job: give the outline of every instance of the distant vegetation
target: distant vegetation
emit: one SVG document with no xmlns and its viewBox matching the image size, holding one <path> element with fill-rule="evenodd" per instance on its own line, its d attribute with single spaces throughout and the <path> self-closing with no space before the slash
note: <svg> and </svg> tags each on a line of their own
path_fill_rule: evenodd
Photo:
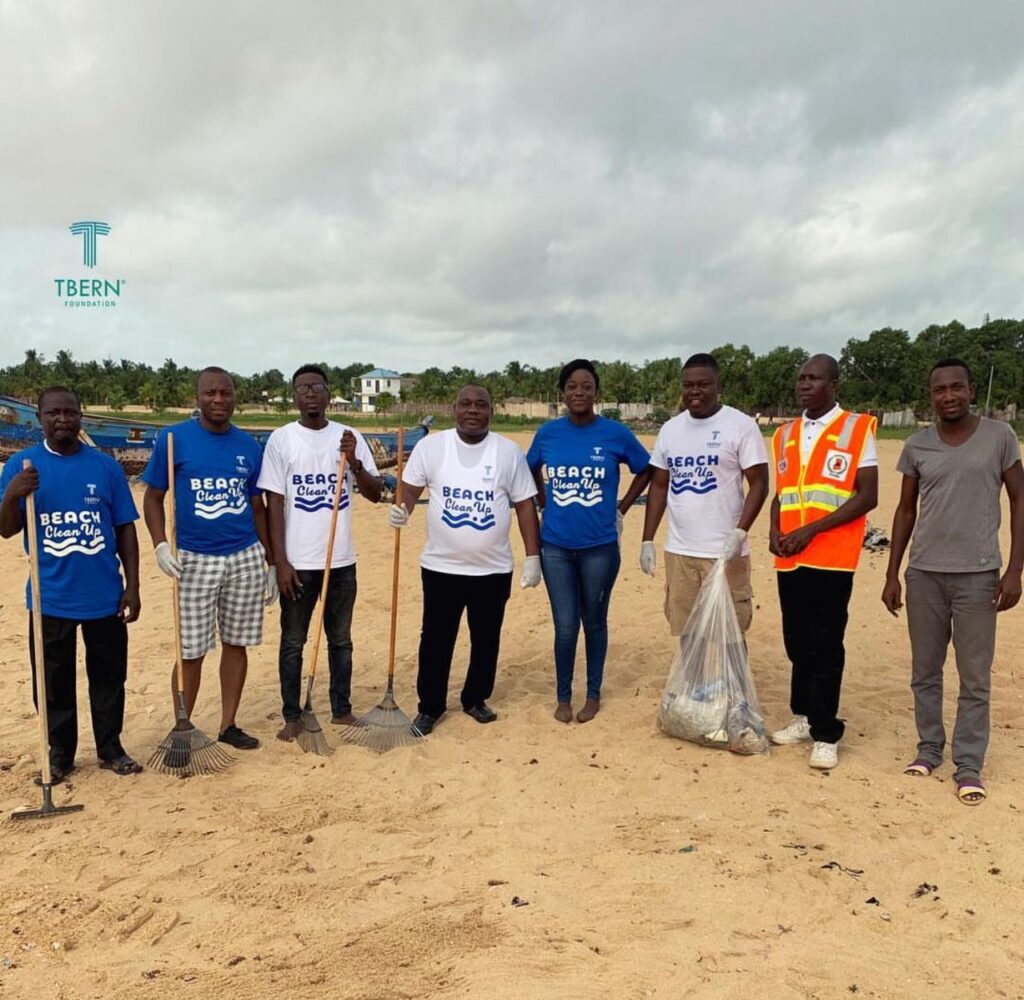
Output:
<svg viewBox="0 0 1024 1000">
<path fill-rule="evenodd" d="M 840 352 L 841 402 L 850 408 L 927 410 L 926 374 L 931 364 L 942 356 L 959 356 L 973 368 L 980 403 L 984 401 L 993 369 L 991 405 L 999 409 L 1024 402 L 1024 320 L 994 320 L 972 329 L 958 322 L 929 326 L 912 338 L 907 331 L 883 327 L 863 339 L 851 338 Z M 0 370 L 0 392 L 32 401 L 39 389 L 49 384 L 65 384 L 76 390 L 87 405 L 103 406 L 116 413 L 129 404 L 148 406 L 152 411 L 191 405 L 197 370 L 169 358 L 158 368 L 127 359 L 78 361 L 65 349 L 49 360 L 30 348 L 21 363 Z M 794 373 L 816 347 L 778 347 L 758 356 L 747 346 L 728 343 L 709 349 L 719 359 L 725 401 L 750 413 L 776 414 L 794 410 Z M 405 375 L 414 380 L 402 394 L 403 402 L 448 403 L 460 385 L 473 380 L 488 386 L 496 402 L 518 399 L 556 402 L 558 365 L 542 368 L 515 361 L 496 371 L 485 372 L 456 366 L 446 370 L 436 367 Z M 661 410 L 660 417 L 676 412 L 679 398 L 680 356 L 634 362 L 594 360 L 601 377 L 602 398 L 623 403 L 646 402 Z M 268 403 L 281 397 L 283 410 L 290 402 L 289 374 L 303 360 L 297 358 L 293 366 L 249 374 L 235 373 L 239 403 Z M 328 373 L 331 395 L 351 398 L 354 378 L 377 366 L 357 361 L 341 367 L 320 362 Z"/>
</svg>

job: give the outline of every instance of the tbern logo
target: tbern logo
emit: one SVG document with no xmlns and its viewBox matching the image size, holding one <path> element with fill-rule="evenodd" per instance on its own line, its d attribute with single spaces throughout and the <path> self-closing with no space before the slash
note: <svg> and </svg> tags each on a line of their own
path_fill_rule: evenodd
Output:
<svg viewBox="0 0 1024 1000">
<path fill-rule="evenodd" d="M 71 233 L 77 235 L 83 235 L 83 261 L 86 266 L 92 268 L 96 266 L 97 260 L 97 235 L 109 235 L 111 227 L 107 223 L 95 221 L 80 221 L 72 224 L 69 228 Z"/>
<path fill-rule="evenodd" d="M 62 299 L 65 307 L 78 308 L 117 307 L 125 280 L 81 276 L 54 279 L 57 298 Z M 73 235 L 82 237 L 84 266 L 91 269 L 97 266 L 97 237 L 110 235 L 111 227 L 108 223 L 94 220 L 84 220 L 71 223 L 69 230 Z"/>
</svg>

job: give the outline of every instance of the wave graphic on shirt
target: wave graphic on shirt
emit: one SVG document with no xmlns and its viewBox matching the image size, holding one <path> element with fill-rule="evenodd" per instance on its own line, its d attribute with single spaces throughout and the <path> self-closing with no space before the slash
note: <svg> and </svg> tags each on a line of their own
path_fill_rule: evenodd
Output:
<svg viewBox="0 0 1024 1000">
<path fill-rule="evenodd" d="M 331 510 L 333 507 L 333 497 L 300 497 L 296 496 L 293 501 L 293 508 L 310 514 L 321 510 Z M 343 510 L 349 507 L 349 498 L 347 494 L 342 497 L 339 503 L 339 511 Z"/>
<path fill-rule="evenodd" d="M 585 494 L 574 488 L 563 490 L 552 490 L 552 499 L 558 506 L 565 507 L 576 505 L 588 508 L 598 505 L 603 502 L 603 494 L 600 488 Z"/>
<path fill-rule="evenodd" d="M 90 556 L 95 555 L 105 549 L 105 541 L 102 535 L 95 535 L 90 540 L 77 537 L 71 537 L 59 542 L 43 538 L 42 549 L 45 554 L 58 558 L 62 558 L 74 553 Z"/>
<path fill-rule="evenodd" d="M 233 501 L 221 500 L 211 504 L 207 504 L 197 501 L 194 506 L 195 517 L 207 520 L 214 520 L 226 515 L 235 515 L 244 514 L 249 510 L 244 498 L 237 498 Z"/>
<path fill-rule="evenodd" d="M 466 513 L 453 514 L 444 510 L 441 515 L 442 523 L 454 529 L 465 527 L 470 527 L 478 531 L 485 531 L 495 526 L 496 520 L 493 512 L 488 511 L 479 522 L 473 520 L 473 515 Z"/>
<path fill-rule="evenodd" d="M 678 495 L 688 491 L 698 495 L 703 495 L 717 489 L 717 479 L 710 477 L 706 479 L 698 482 L 692 482 L 688 480 L 672 481 L 670 488 L 672 493 Z"/>
</svg>

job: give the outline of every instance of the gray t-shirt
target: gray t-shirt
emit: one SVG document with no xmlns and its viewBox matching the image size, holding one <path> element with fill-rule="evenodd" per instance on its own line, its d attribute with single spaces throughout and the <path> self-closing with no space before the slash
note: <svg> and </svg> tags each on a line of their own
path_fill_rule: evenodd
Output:
<svg viewBox="0 0 1024 1000">
<path fill-rule="evenodd" d="M 934 572 L 979 572 L 1001 568 L 998 534 L 1001 517 L 1000 496 L 1003 472 L 1021 459 L 1019 443 L 1011 426 L 982 417 L 973 435 L 959 447 L 943 443 L 934 425 L 919 431 L 906 440 L 896 468 L 899 473 L 919 480 L 919 512 L 910 548 L 909 567 Z"/>
</svg>

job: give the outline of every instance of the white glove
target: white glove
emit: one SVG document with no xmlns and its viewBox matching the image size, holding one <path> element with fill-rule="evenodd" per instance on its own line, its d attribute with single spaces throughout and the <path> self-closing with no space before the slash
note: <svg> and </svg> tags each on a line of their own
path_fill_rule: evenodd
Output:
<svg viewBox="0 0 1024 1000">
<path fill-rule="evenodd" d="M 276 566 L 268 566 L 266 570 L 265 588 L 266 592 L 265 605 L 269 606 L 275 603 L 278 599 L 280 593 L 277 578 L 277 571 Z"/>
<path fill-rule="evenodd" d="M 731 560 L 739 556 L 747 537 L 747 532 L 739 528 L 734 528 L 730 533 L 726 540 L 723 550 L 722 556 L 726 561 Z"/>
<path fill-rule="evenodd" d="M 639 564 L 642 571 L 648 575 L 654 577 L 657 562 L 655 545 L 653 541 L 643 541 L 641 547 L 639 559 Z"/>
<path fill-rule="evenodd" d="M 616 528 L 618 537 L 621 542 L 624 525 L 624 515 L 620 511 L 616 510 Z"/>
<path fill-rule="evenodd" d="M 401 528 L 407 525 L 411 516 L 409 511 L 403 505 L 393 504 L 390 509 L 389 514 L 389 523 L 392 528 Z"/>
<path fill-rule="evenodd" d="M 155 554 L 159 568 L 165 574 L 175 579 L 180 580 L 182 576 L 183 568 L 181 563 L 172 553 L 168 542 L 165 541 L 158 544 L 155 549 Z"/>
<path fill-rule="evenodd" d="M 535 587 L 540 583 L 542 576 L 541 563 L 540 556 L 526 556 L 522 567 L 521 578 L 521 588 L 531 588 Z"/>
</svg>

